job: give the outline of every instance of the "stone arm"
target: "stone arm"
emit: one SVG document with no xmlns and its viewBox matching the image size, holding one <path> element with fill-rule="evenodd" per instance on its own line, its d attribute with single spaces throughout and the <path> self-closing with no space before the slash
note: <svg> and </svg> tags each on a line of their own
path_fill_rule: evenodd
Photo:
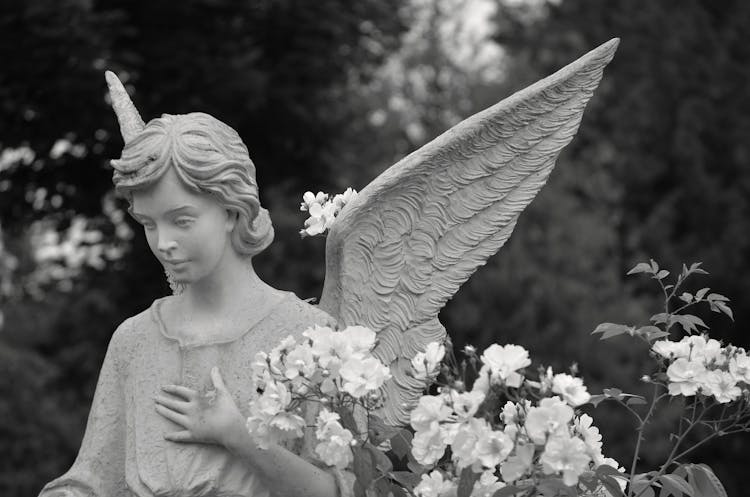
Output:
<svg viewBox="0 0 750 497">
<path fill-rule="evenodd" d="M 122 324 L 115 333 L 109 345 L 99 377 L 83 440 L 77 457 L 72 467 L 63 475 L 47 484 L 42 490 L 39 497 L 127 497 L 131 495 L 125 481 L 125 438 L 126 424 L 122 381 L 123 377 L 119 364 L 122 359 L 120 343 L 126 325 Z"/>
<path fill-rule="evenodd" d="M 337 470 L 325 469 L 315 464 L 303 453 L 299 455 L 295 452 L 278 445 L 272 445 L 266 449 L 260 449 L 244 427 L 240 427 L 225 445 L 228 450 L 244 461 L 259 475 L 275 497 L 295 497 L 299 496 L 322 497 L 330 497 L 334 496 L 349 497 L 353 495 L 353 489 L 354 477 L 349 472 Z"/>
</svg>

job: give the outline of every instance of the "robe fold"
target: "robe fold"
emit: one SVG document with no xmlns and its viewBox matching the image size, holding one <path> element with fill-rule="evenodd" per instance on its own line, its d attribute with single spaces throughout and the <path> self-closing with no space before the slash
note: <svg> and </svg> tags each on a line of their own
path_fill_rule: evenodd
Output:
<svg viewBox="0 0 750 497">
<path fill-rule="evenodd" d="M 221 341 L 192 344 L 182 343 L 170 334 L 161 317 L 160 306 L 168 297 L 155 301 L 149 309 L 123 322 L 115 332 L 110 342 L 100 374 L 80 451 L 70 470 L 44 487 L 39 497 L 266 497 L 271 495 L 261 480 L 247 465 L 221 446 L 195 443 L 182 444 L 165 441 L 164 434 L 179 430 L 176 425 L 160 416 L 155 410 L 154 398 L 165 384 L 179 384 L 201 391 L 211 388 L 209 373 L 213 366 L 219 367 L 227 387 L 241 411 L 246 415 L 253 382 L 251 365 L 257 352 L 267 352 L 289 334 L 299 341 L 304 330 L 314 324 L 331 325 L 333 320 L 326 313 L 288 293 L 268 314 L 237 336 Z M 318 465 L 312 450 L 314 436 L 309 428 L 302 442 L 289 447 L 297 454 Z M 352 474 L 331 470 L 336 477 L 341 495 L 351 494 Z"/>
</svg>

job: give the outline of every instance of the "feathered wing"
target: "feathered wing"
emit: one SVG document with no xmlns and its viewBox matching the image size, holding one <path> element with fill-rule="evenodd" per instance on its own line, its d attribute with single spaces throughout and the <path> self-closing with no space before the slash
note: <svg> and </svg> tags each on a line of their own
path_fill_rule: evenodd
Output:
<svg viewBox="0 0 750 497">
<path fill-rule="evenodd" d="M 619 40 L 611 40 L 559 71 L 457 125 L 385 171 L 371 183 L 342 212 L 328 236 L 326 252 L 326 277 L 320 307 L 337 319 L 341 326 L 357 324 L 369 327 L 379 333 L 375 355 L 391 368 L 393 378 L 384 386 L 387 402 L 380 415 L 387 425 L 407 424 L 409 412 L 422 392 L 424 383 L 410 376 L 410 359 L 432 341 L 444 341 L 446 332 L 436 315 L 471 274 L 506 243 L 520 214 L 546 182 L 561 149 L 571 141 L 578 128 L 585 107 L 602 77 L 603 70 L 614 54 Z"/>
</svg>

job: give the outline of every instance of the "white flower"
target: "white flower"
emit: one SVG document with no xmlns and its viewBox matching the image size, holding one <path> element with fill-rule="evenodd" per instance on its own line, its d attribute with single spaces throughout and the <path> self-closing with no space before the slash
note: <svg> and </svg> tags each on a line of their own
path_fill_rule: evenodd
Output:
<svg viewBox="0 0 750 497">
<path fill-rule="evenodd" d="M 309 378 L 317 368 L 314 360 L 312 348 L 309 344 L 305 343 L 297 346 L 288 353 L 285 360 L 285 364 L 286 370 L 284 374 L 287 379 L 291 380 L 301 375 Z"/>
<path fill-rule="evenodd" d="M 591 459 L 587 453 L 584 442 L 581 439 L 562 436 L 550 438 L 540 459 L 544 473 L 547 474 L 562 473 L 564 484 L 569 486 L 574 485 L 578 482 L 578 477 L 583 473 L 588 470 Z"/>
<path fill-rule="evenodd" d="M 316 195 L 309 191 L 308 191 L 303 194 L 303 201 L 300 207 L 300 211 L 308 211 L 313 204 L 321 204 L 325 203 L 328 199 L 328 195 L 322 192 L 318 192 Z"/>
<path fill-rule="evenodd" d="M 299 232 L 303 236 L 312 236 L 324 233 L 327 230 L 333 225 L 337 215 L 345 205 L 355 199 L 357 195 L 357 191 L 349 188 L 342 194 L 338 194 L 331 201 L 326 193 L 320 192 L 316 195 L 308 191 L 303 196 L 303 201 L 300 206 L 300 210 L 309 212 L 310 216 L 304 223 L 305 228 Z"/>
<path fill-rule="evenodd" d="M 552 391 L 561 395 L 564 400 L 574 407 L 584 404 L 590 400 L 590 396 L 585 386 L 582 379 L 563 373 L 554 375 L 552 382 Z"/>
<path fill-rule="evenodd" d="M 447 420 L 451 413 L 451 408 L 446 405 L 442 396 L 422 396 L 419 400 L 416 408 L 411 412 L 410 416 L 411 426 L 417 431 L 426 431 L 431 429 L 436 425 L 443 421 Z"/>
<path fill-rule="evenodd" d="M 668 340 L 655 341 L 652 346 L 652 350 L 663 357 L 668 359 L 687 358 L 690 353 L 690 346 L 686 341 L 676 342 Z"/>
<path fill-rule="evenodd" d="M 506 459 L 512 450 L 514 445 L 513 441 L 508 435 L 501 431 L 492 430 L 487 424 L 486 431 L 482 432 L 477 444 L 476 451 L 477 457 L 481 463 L 485 468 L 493 468 L 498 465 Z"/>
<path fill-rule="evenodd" d="M 502 421 L 507 425 L 514 424 L 518 424 L 521 419 L 525 418 L 526 414 L 532 406 L 531 402 L 525 398 L 522 404 L 509 401 L 507 401 L 503 408 L 502 412 L 500 416 Z"/>
<path fill-rule="evenodd" d="M 311 342 L 312 351 L 314 356 L 318 357 L 318 361 L 321 367 L 337 372 L 342 360 L 337 354 L 337 350 L 340 346 L 339 332 L 336 332 L 329 327 L 324 327 L 315 325 L 303 332 L 303 336 L 307 337 Z"/>
<path fill-rule="evenodd" d="M 438 461 L 444 454 L 447 443 L 439 426 L 435 425 L 431 429 L 424 431 L 420 431 L 416 432 L 412 440 L 412 454 L 417 461 L 423 465 L 431 465 Z"/>
<path fill-rule="evenodd" d="M 519 445 L 516 446 L 515 453 L 508 458 L 503 464 L 500 469 L 501 475 L 504 481 L 508 482 L 512 482 L 522 478 L 528 474 L 532 468 L 532 465 L 535 448 L 533 444 Z"/>
<path fill-rule="evenodd" d="M 272 417 L 264 414 L 261 412 L 256 412 L 249 416 L 246 421 L 246 428 L 253 439 L 261 449 L 267 449 L 272 444 L 278 441 L 274 436 L 275 430 L 271 430 L 269 423 Z"/>
<path fill-rule="evenodd" d="M 593 419 L 587 414 L 583 414 L 574 420 L 574 427 L 575 431 L 582 439 L 586 445 L 587 452 L 596 465 L 601 464 L 604 458 L 602 452 L 602 437 L 598 428 L 593 425 Z"/>
<path fill-rule="evenodd" d="M 524 425 L 529 438 L 536 444 L 541 445 L 545 443 L 548 435 L 554 435 L 567 434 L 568 423 L 572 420 L 574 413 L 572 408 L 561 401 L 559 397 L 543 398 L 539 403 L 539 407 L 533 407 L 528 411 Z"/>
<path fill-rule="evenodd" d="M 459 393 L 452 389 L 449 394 L 453 409 L 459 420 L 467 420 L 474 416 L 481 404 L 485 398 L 485 393 L 475 391 Z"/>
<path fill-rule="evenodd" d="M 373 357 L 368 357 L 363 359 L 355 358 L 346 361 L 341 367 L 339 373 L 343 381 L 342 389 L 357 399 L 370 392 L 378 389 L 391 375 L 388 367 L 383 365 L 380 361 Z"/>
<path fill-rule="evenodd" d="M 323 233 L 331 227 L 335 221 L 336 209 L 335 205 L 331 202 L 326 202 L 322 204 L 315 202 L 309 205 L 308 211 L 310 216 L 304 223 L 305 228 L 299 232 L 303 236 L 314 236 Z"/>
<path fill-rule="evenodd" d="M 438 367 L 445 354 L 445 346 L 437 342 L 430 342 L 426 347 L 425 351 L 417 353 L 411 361 L 412 367 L 414 370 L 415 378 L 424 380 L 435 375 Z"/>
<path fill-rule="evenodd" d="M 346 205 L 353 200 L 357 198 L 358 192 L 350 187 L 349 187 L 341 194 L 335 195 L 332 201 L 335 206 L 337 211 L 339 211 Z"/>
<path fill-rule="evenodd" d="M 481 357 L 482 362 L 489 366 L 492 376 L 493 381 L 498 379 L 511 387 L 519 387 L 523 378 L 517 371 L 531 364 L 528 353 L 523 347 L 516 345 L 512 345 L 501 346 L 497 344 L 493 344 L 485 350 Z"/>
<path fill-rule="evenodd" d="M 269 356 L 264 352 L 258 352 L 255 356 L 254 360 L 251 364 L 251 369 L 253 374 L 253 378 L 256 382 L 260 382 L 265 376 L 270 374 L 268 367 Z M 257 386 L 263 387 L 265 384 L 260 384 Z"/>
<path fill-rule="evenodd" d="M 447 422 L 439 425 L 441 433 L 442 438 L 447 445 L 452 445 L 459 430 L 463 425 L 463 423 Z"/>
<path fill-rule="evenodd" d="M 265 389 L 261 395 L 250 404 L 250 408 L 251 412 L 260 412 L 267 416 L 273 416 L 283 411 L 288 407 L 292 400 L 291 395 L 287 388 L 283 383 L 273 381 L 267 378 Z"/>
<path fill-rule="evenodd" d="M 691 361 L 702 361 L 704 365 L 708 365 L 713 360 L 720 359 L 722 349 L 721 345 L 717 340 L 713 339 L 706 340 L 705 336 L 699 335 L 686 337 L 681 341 L 687 342 L 691 349 L 690 355 L 689 357 Z"/>
<path fill-rule="evenodd" d="M 342 341 L 343 339 L 344 348 L 338 347 L 337 349 L 342 359 L 346 359 L 352 355 L 364 354 L 368 352 L 374 347 L 376 338 L 376 333 L 367 327 L 361 326 L 349 326 L 340 332 Z M 347 353 L 350 355 L 342 355 Z"/>
<path fill-rule="evenodd" d="M 474 486 L 472 490 L 471 497 L 492 497 L 495 492 L 501 488 L 505 487 L 505 483 L 498 481 L 497 477 L 494 475 L 494 471 L 491 469 L 483 472 L 480 476 L 479 480 L 475 482 Z"/>
<path fill-rule="evenodd" d="M 459 426 L 451 446 L 454 460 L 459 468 L 470 466 L 489 468 L 493 468 L 505 460 L 513 448 L 513 442 L 509 436 L 500 431 L 494 431 L 486 420 L 482 418 L 471 418 L 467 423 L 463 423 Z"/>
<path fill-rule="evenodd" d="M 738 353 L 729 360 L 729 370 L 736 382 L 742 382 L 750 384 L 750 356 L 743 353 Z"/>
<path fill-rule="evenodd" d="M 491 372 L 489 366 L 485 364 L 481 367 L 477 377 L 473 385 L 472 390 L 474 392 L 479 392 L 485 394 L 485 395 L 489 392 Z"/>
<path fill-rule="evenodd" d="M 466 423 L 462 423 L 459 427 L 451 445 L 452 453 L 452 457 L 458 468 L 462 469 L 469 466 L 478 466 L 481 464 L 479 457 L 478 443 L 481 437 L 489 433 L 491 429 L 485 419 L 481 418 L 472 418 Z"/>
<path fill-rule="evenodd" d="M 343 468 L 349 465 L 353 459 L 353 455 L 351 449 L 351 443 L 353 439 L 353 434 L 339 423 L 340 418 L 338 414 L 331 412 L 326 409 L 322 409 L 318 414 L 316 426 L 316 438 L 321 442 L 315 446 L 315 453 L 320 457 L 322 461 L 330 466 Z"/>
<path fill-rule="evenodd" d="M 706 372 L 703 385 L 704 393 L 714 396 L 719 403 L 728 403 L 738 398 L 742 392 L 736 383 L 735 377 L 729 372 L 718 370 Z"/>
<path fill-rule="evenodd" d="M 270 351 L 269 356 L 269 368 L 272 373 L 278 375 L 282 375 L 285 369 L 283 361 L 287 353 L 295 346 L 296 342 L 293 336 L 289 335 Z"/>
<path fill-rule="evenodd" d="M 296 414 L 284 411 L 276 414 L 268 423 L 270 427 L 274 428 L 280 432 L 280 440 L 299 438 L 303 436 L 303 429 L 306 425 L 304 418 Z"/>
<path fill-rule="evenodd" d="M 706 371 L 705 367 L 701 362 L 693 361 L 683 358 L 679 358 L 667 368 L 667 375 L 670 382 L 668 386 L 670 395 L 681 395 L 688 396 L 695 395 L 701 385 L 704 381 Z"/>
<path fill-rule="evenodd" d="M 453 493 L 456 489 L 456 485 L 450 480 L 444 480 L 441 472 L 434 470 L 429 475 L 425 473 L 422 475 L 420 483 L 414 488 L 414 493 L 419 497 L 444 497 Z"/>
</svg>

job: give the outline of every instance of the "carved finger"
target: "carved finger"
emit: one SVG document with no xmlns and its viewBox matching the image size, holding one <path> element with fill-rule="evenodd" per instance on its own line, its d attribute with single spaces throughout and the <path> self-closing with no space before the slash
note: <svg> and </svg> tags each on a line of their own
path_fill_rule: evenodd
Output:
<svg viewBox="0 0 750 497">
<path fill-rule="evenodd" d="M 180 397 L 188 401 L 194 400 L 197 396 L 197 392 L 190 388 L 178 385 L 166 385 L 162 387 L 163 391 Z"/>
<path fill-rule="evenodd" d="M 178 413 L 182 414 L 186 414 L 189 406 L 189 403 L 182 400 L 178 400 L 176 399 L 163 396 L 158 396 L 154 398 L 154 399 L 157 404 L 168 408 Z"/>
<path fill-rule="evenodd" d="M 157 413 L 169 420 L 183 427 L 188 427 L 188 418 L 184 415 L 176 412 L 166 407 L 157 404 L 155 408 Z"/>
<path fill-rule="evenodd" d="M 190 431 L 186 430 L 182 430 L 184 431 L 180 431 L 167 434 L 164 436 L 165 440 L 179 443 L 194 442 L 198 441 L 193 437 Z"/>
</svg>

